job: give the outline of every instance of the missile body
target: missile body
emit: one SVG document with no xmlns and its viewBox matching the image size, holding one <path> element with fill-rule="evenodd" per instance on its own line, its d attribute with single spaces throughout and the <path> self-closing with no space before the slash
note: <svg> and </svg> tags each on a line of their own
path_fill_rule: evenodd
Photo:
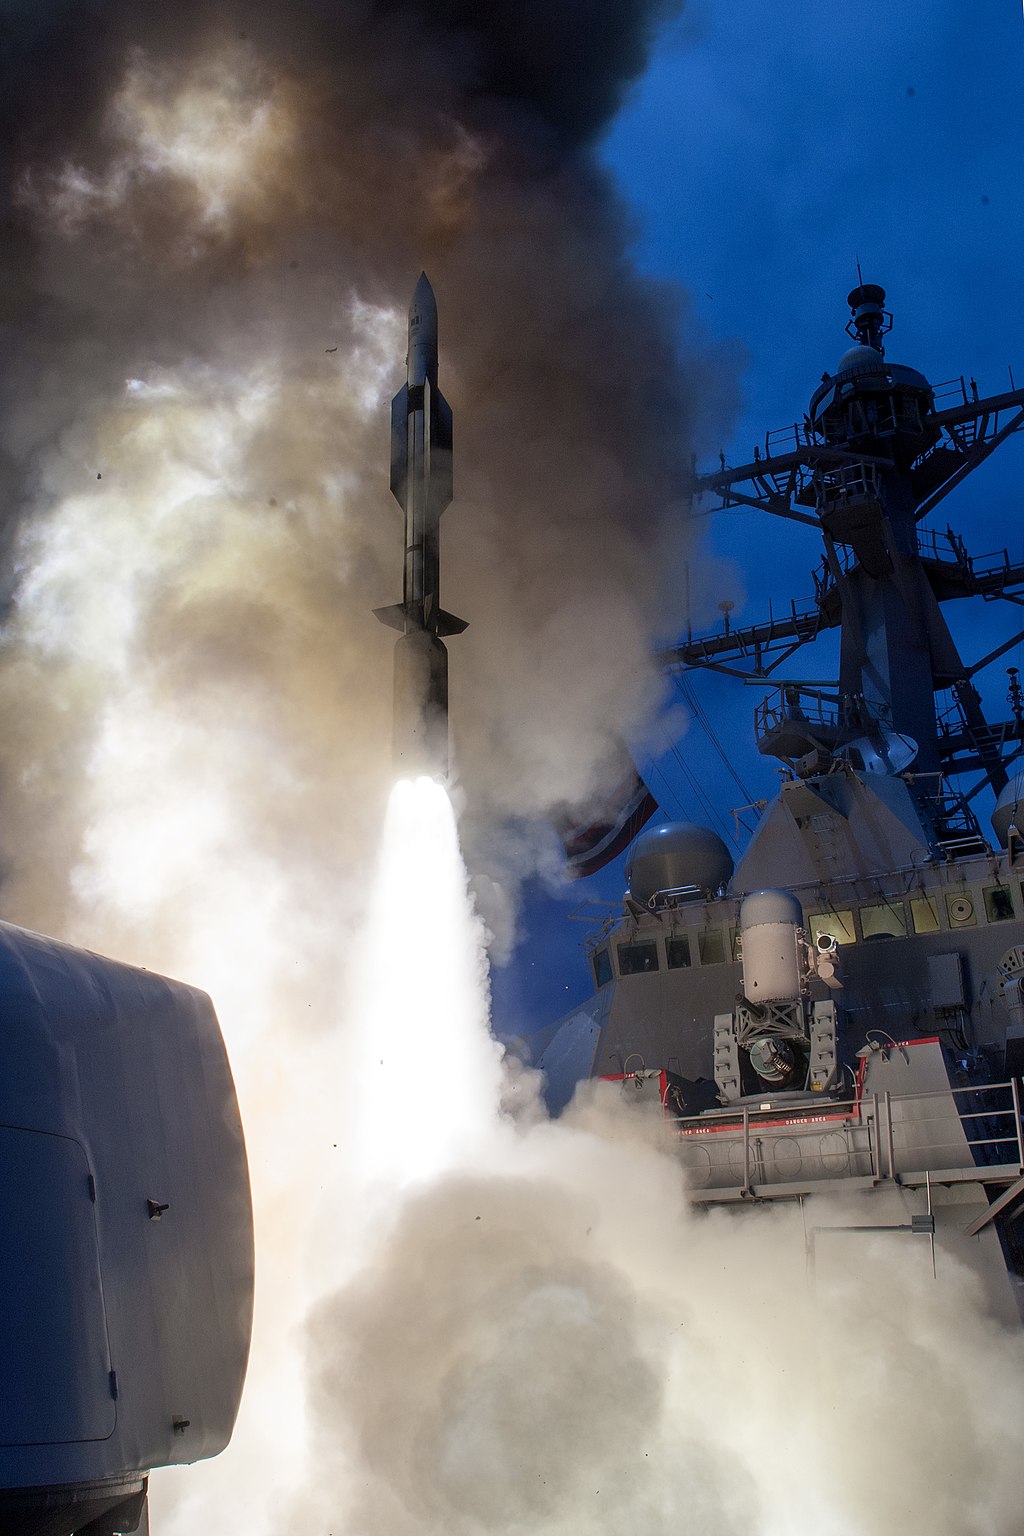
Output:
<svg viewBox="0 0 1024 1536">
<path fill-rule="evenodd" d="M 452 413 L 437 385 L 438 350 L 437 307 L 427 275 L 421 273 L 409 311 L 407 381 L 392 403 L 391 489 L 404 512 L 405 548 L 402 603 L 374 610 L 382 622 L 402 632 L 395 649 L 394 702 L 394 750 L 396 769 L 404 776 L 428 775 L 444 781 L 448 773 L 448 657 L 443 638 L 463 631 L 468 623 L 441 609 L 439 598 L 439 518 L 452 499 Z"/>
</svg>

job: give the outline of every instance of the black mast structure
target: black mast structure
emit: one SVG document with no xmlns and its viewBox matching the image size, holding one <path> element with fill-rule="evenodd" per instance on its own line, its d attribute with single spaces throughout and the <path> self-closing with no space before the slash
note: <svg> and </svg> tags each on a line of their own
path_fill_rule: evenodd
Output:
<svg viewBox="0 0 1024 1536">
<path fill-rule="evenodd" d="M 931 826 L 932 840 L 948 854 L 982 840 L 969 802 L 986 785 L 998 796 L 1008 783 L 1007 769 L 1024 751 L 1024 712 L 1014 668 L 1010 669 L 1011 720 L 989 723 L 973 678 L 1024 639 L 1023 629 L 971 666 L 963 663 L 940 606 L 953 598 L 979 596 L 1024 605 L 1024 565 L 1007 554 L 978 561 L 951 527 L 940 533 L 922 527 L 923 520 L 1012 434 L 1024 428 L 1024 388 L 980 399 L 974 379 L 933 388 L 919 371 L 886 361 L 883 339 L 892 326 L 883 287 L 862 282 L 849 294 L 851 346 L 833 374 L 824 374 L 802 422 L 769 435 L 750 463 L 693 478 L 693 497 L 718 496 L 719 509 L 743 505 L 814 528 L 823 537 L 824 557 L 814 576 L 814 598 L 762 623 L 690 639 L 663 654 L 670 671 L 705 669 L 777 685 L 755 711 L 758 750 L 782 760 L 799 779 L 812 779 L 837 766 L 903 775 Z M 841 632 L 839 675 L 834 689 L 777 680 L 778 670 L 806 643 L 835 628 Z M 949 783 L 972 772 L 981 775 L 966 791 Z"/>
</svg>

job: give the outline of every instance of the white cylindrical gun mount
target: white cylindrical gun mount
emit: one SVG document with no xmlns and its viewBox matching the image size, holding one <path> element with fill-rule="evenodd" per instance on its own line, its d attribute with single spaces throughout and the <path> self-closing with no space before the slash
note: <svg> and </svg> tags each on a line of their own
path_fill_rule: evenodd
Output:
<svg viewBox="0 0 1024 1536">
<path fill-rule="evenodd" d="M 794 1000 L 806 994 L 808 978 L 815 975 L 832 991 L 842 987 L 837 939 L 832 934 L 820 933 L 814 942 L 809 941 L 803 926 L 803 915 L 799 900 L 789 891 L 769 889 L 751 893 L 744 898 L 740 911 L 743 987 L 744 997 L 754 1005 Z"/>
<path fill-rule="evenodd" d="M 743 900 L 740 911 L 743 988 L 744 995 L 753 1004 L 796 999 L 803 993 L 806 970 L 802 946 L 803 913 L 799 901 L 789 892 L 782 890 L 765 890 L 748 894 Z"/>
</svg>

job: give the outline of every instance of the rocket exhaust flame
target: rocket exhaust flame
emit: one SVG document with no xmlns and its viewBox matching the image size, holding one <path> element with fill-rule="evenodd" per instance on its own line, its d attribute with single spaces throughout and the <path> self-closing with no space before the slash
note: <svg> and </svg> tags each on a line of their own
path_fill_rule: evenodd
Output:
<svg viewBox="0 0 1024 1536">
<path fill-rule="evenodd" d="M 351 1009 L 358 1022 L 351 1079 L 352 1175 L 365 1184 L 398 1187 L 434 1179 L 472 1159 L 492 1133 L 501 1092 L 501 1051 L 488 1032 L 488 984 L 483 932 L 469 899 L 452 806 L 444 789 L 429 777 L 397 783 L 390 797 Z"/>
</svg>

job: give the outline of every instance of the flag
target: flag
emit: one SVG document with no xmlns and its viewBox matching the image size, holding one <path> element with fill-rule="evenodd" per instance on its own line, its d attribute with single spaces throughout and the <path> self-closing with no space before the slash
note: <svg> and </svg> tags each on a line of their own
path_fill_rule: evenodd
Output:
<svg viewBox="0 0 1024 1536">
<path fill-rule="evenodd" d="M 611 862 L 625 850 L 658 809 L 658 803 L 631 762 L 628 771 L 612 793 L 594 809 L 588 822 L 573 824 L 564 821 L 559 828 L 566 853 L 567 863 L 566 873 L 571 880 L 591 875 Z"/>
</svg>

